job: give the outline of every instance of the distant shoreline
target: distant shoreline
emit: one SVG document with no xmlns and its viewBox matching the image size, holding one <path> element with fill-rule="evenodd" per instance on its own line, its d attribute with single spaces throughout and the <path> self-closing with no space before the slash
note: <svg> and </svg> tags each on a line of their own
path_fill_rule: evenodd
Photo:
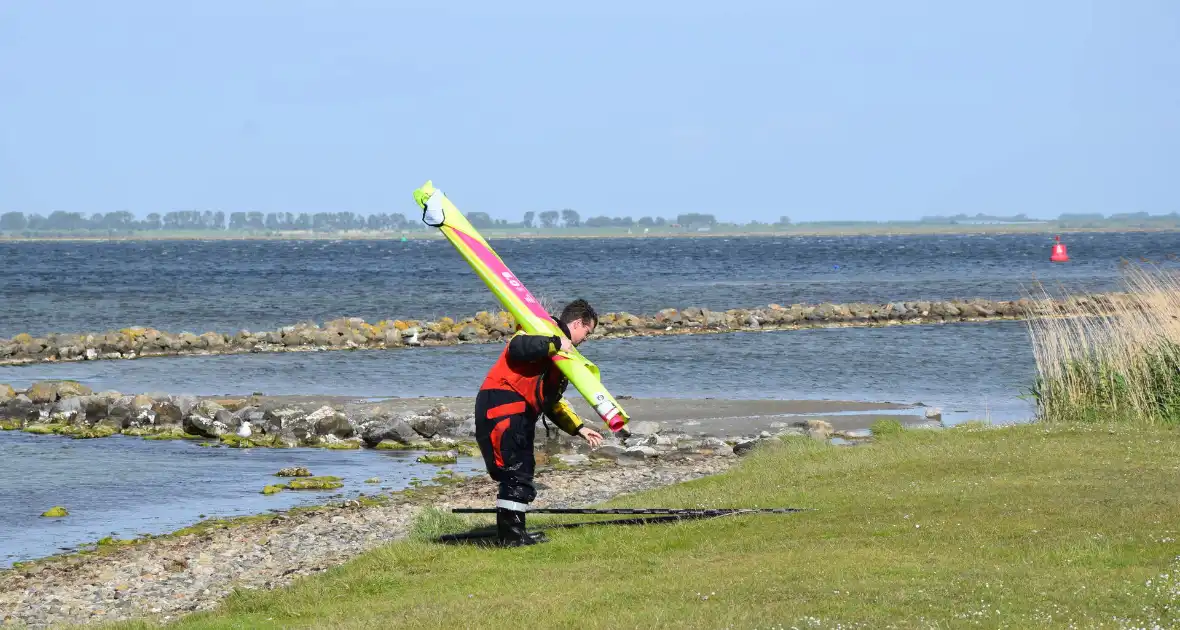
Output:
<svg viewBox="0 0 1180 630">
<path fill-rule="evenodd" d="M 1164 227 L 1107 226 L 1099 227 L 1057 227 L 1047 223 L 1027 226 L 1007 225 L 935 225 L 925 228 L 913 226 L 843 226 L 762 230 L 714 230 L 703 232 L 656 230 L 649 232 L 576 228 L 556 228 L 532 230 L 482 229 L 481 234 L 489 240 L 627 238 L 755 238 L 869 236 L 910 236 L 933 235 L 959 236 L 1027 234 L 1061 235 L 1085 233 L 1149 233 L 1180 232 L 1180 226 Z M 393 241 L 408 240 L 443 240 L 442 235 L 434 230 L 419 230 L 405 232 L 350 231 L 325 233 L 307 232 L 257 232 L 218 230 L 193 230 L 189 231 L 156 231 L 127 234 L 82 234 L 21 236 L 0 234 L 0 243 L 119 241 L 129 242 L 214 240 L 221 241 L 329 241 L 352 240 Z"/>
</svg>

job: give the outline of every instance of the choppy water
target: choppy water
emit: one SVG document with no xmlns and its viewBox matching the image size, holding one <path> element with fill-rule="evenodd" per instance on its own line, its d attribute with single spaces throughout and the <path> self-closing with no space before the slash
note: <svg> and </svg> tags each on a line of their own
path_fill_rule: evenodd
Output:
<svg viewBox="0 0 1180 630">
<path fill-rule="evenodd" d="M 136 324 L 176 331 L 269 329 L 298 321 L 357 315 L 369 319 L 466 315 L 495 306 L 488 292 L 445 242 L 262 242 L 227 242 L 0 244 L 0 333 L 103 330 Z M 1163 260 L 1180 248 L 1180 233 L 1068 235 L 1072 263 L 1048 264 L 1051 239 L 1039 236 L 572 240 L 505 241 L 492 243 L 533 291 L 556 301 L 583 295 L 606 311 L 650 312 L 666 306 L 696 305 L 719 309 L 771 303 L 967 298 L 1017 298 L 1033 276 L 1077 290 L 1119 289 L 1119 258 Z M 615 394 L 693 398 L 852 399 L 926 404 L 941 407 L 949 424 L 973 417 L 1014 422 L 1030 418 L 1033 409 L 1019 397 L 1032 380 L 1034 365 L 1022 322 L 987 323 L 600 340 L 582 346 Z M 348 479 L 347 493 L 370 489 L 359 481 L 374 475 L 399 488 L 411 475 L 432 476 L 404 454 L 307 449 L 242 451 L 122 438 L 81 440 L 0 431 L 0 562 L 0 566 L 106 536 L 168 531 L 209 516 L 245 514 L 323 498 L 317 493 L 257 494 L 281 466 L 300 465 Z M 472 395 L 499 348 L 491 344 L 432 349 L 245 355 L 0 367 L 0 381 L 20 388 L 44 378 L 75 378 L 95 388 L 127 392 L 317 394 L 376 396 Z M 38 514 L 58 503 L 72 510 L 67 519 L 41 519 Z"/>
<path fill-rule="evenodd" d="M 446 241 L 207 241 L 79 243 L 0 243 L 0 334 L 100 331 L 135 325 L 198 332 L 272 329 L 306 319 L 319 322 L 342 316 L 359 316 L 369 320 L 469 315 L 497 306 L 487 290 Z M 577 296 L 587 297 L 601 310 L 643 313 L 666 307 L 701 306 L 716 309 L 782 303 L 1021 297 L 1020 285 L 1035 278 L 1091 291 L 1118 288 L 1118 258 L 1163 260 L 1180 249 L 1180 233 L 1069 234 L 1065 237 L 1073 262 L 1057 266 L 1048 261 L 1052 238 L 1044 235 L 731 238 L 646 238 L 492 241 L 493 246 L 534 293 L 560 303 Z"/>
</svg>

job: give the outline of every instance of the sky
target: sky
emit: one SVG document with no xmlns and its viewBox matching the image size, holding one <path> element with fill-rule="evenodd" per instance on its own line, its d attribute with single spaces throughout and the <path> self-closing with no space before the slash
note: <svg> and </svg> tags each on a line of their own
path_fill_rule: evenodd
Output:
<svg viewBox="0 0 1180 630">
<path fill-rule="evenodd" d="M 412 190 L 430 178 L 463 210 L 516 220 L 525 212 L 573 208 L 583 216 L 666 216 L 699 211 L 732 221 L 908 219 L 961 212 L 1054 217 L 1064 212 L 1173 212 L 1180 206 L 1180 3 L 1164 0 L 1006 0 L 982 3 L 915 1 L 642 2 L 542 3 L 251 0 L 154 1 L 0 0 L 0 211 L 163 212 L 172 210 L 401 212 L 415 217 Z"/>
</svg>

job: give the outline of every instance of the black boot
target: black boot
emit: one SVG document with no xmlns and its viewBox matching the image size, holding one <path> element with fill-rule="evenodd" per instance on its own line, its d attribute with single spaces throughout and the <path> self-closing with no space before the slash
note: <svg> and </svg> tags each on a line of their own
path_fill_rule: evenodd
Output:
<svg viewBox="0 0 1180 630">
<path fill-rule="evenodd" d="M 513 547 L 530 545 L 547 542 L 549 538 L 542 532 L 530 533 L 526 531 L 525 518 L 526 513 L 497 507 L 497 540 L 499 545 Z"/>
</svg>

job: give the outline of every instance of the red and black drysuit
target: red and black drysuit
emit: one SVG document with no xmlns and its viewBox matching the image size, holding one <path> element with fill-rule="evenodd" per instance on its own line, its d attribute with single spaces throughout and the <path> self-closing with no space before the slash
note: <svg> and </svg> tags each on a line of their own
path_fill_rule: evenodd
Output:
<svg viewBox="0 0 1180 630">
<path fill-rule="evenodd" d="M 568 434 L 577 435 L 583 423 L 563 397 L 568 381 L 551 359 L 561 347 L 561 336 L 533 335 L 518 331 L 508 342 L 482 384 L 475 403 L 476 438 L 491 478 L 499 482 L 497 498 L 497 522 L 501 541 L 528 544 L 544 538 L 526 539 L 524 525 L 524 514 L 536 495 L 533 479 L 535 464 L 534 454 L 535 424 L 542 414 Z M 554 319 L 564 335 L 569 338 L 569 329 L 562 321 Z"/>
</svg>

